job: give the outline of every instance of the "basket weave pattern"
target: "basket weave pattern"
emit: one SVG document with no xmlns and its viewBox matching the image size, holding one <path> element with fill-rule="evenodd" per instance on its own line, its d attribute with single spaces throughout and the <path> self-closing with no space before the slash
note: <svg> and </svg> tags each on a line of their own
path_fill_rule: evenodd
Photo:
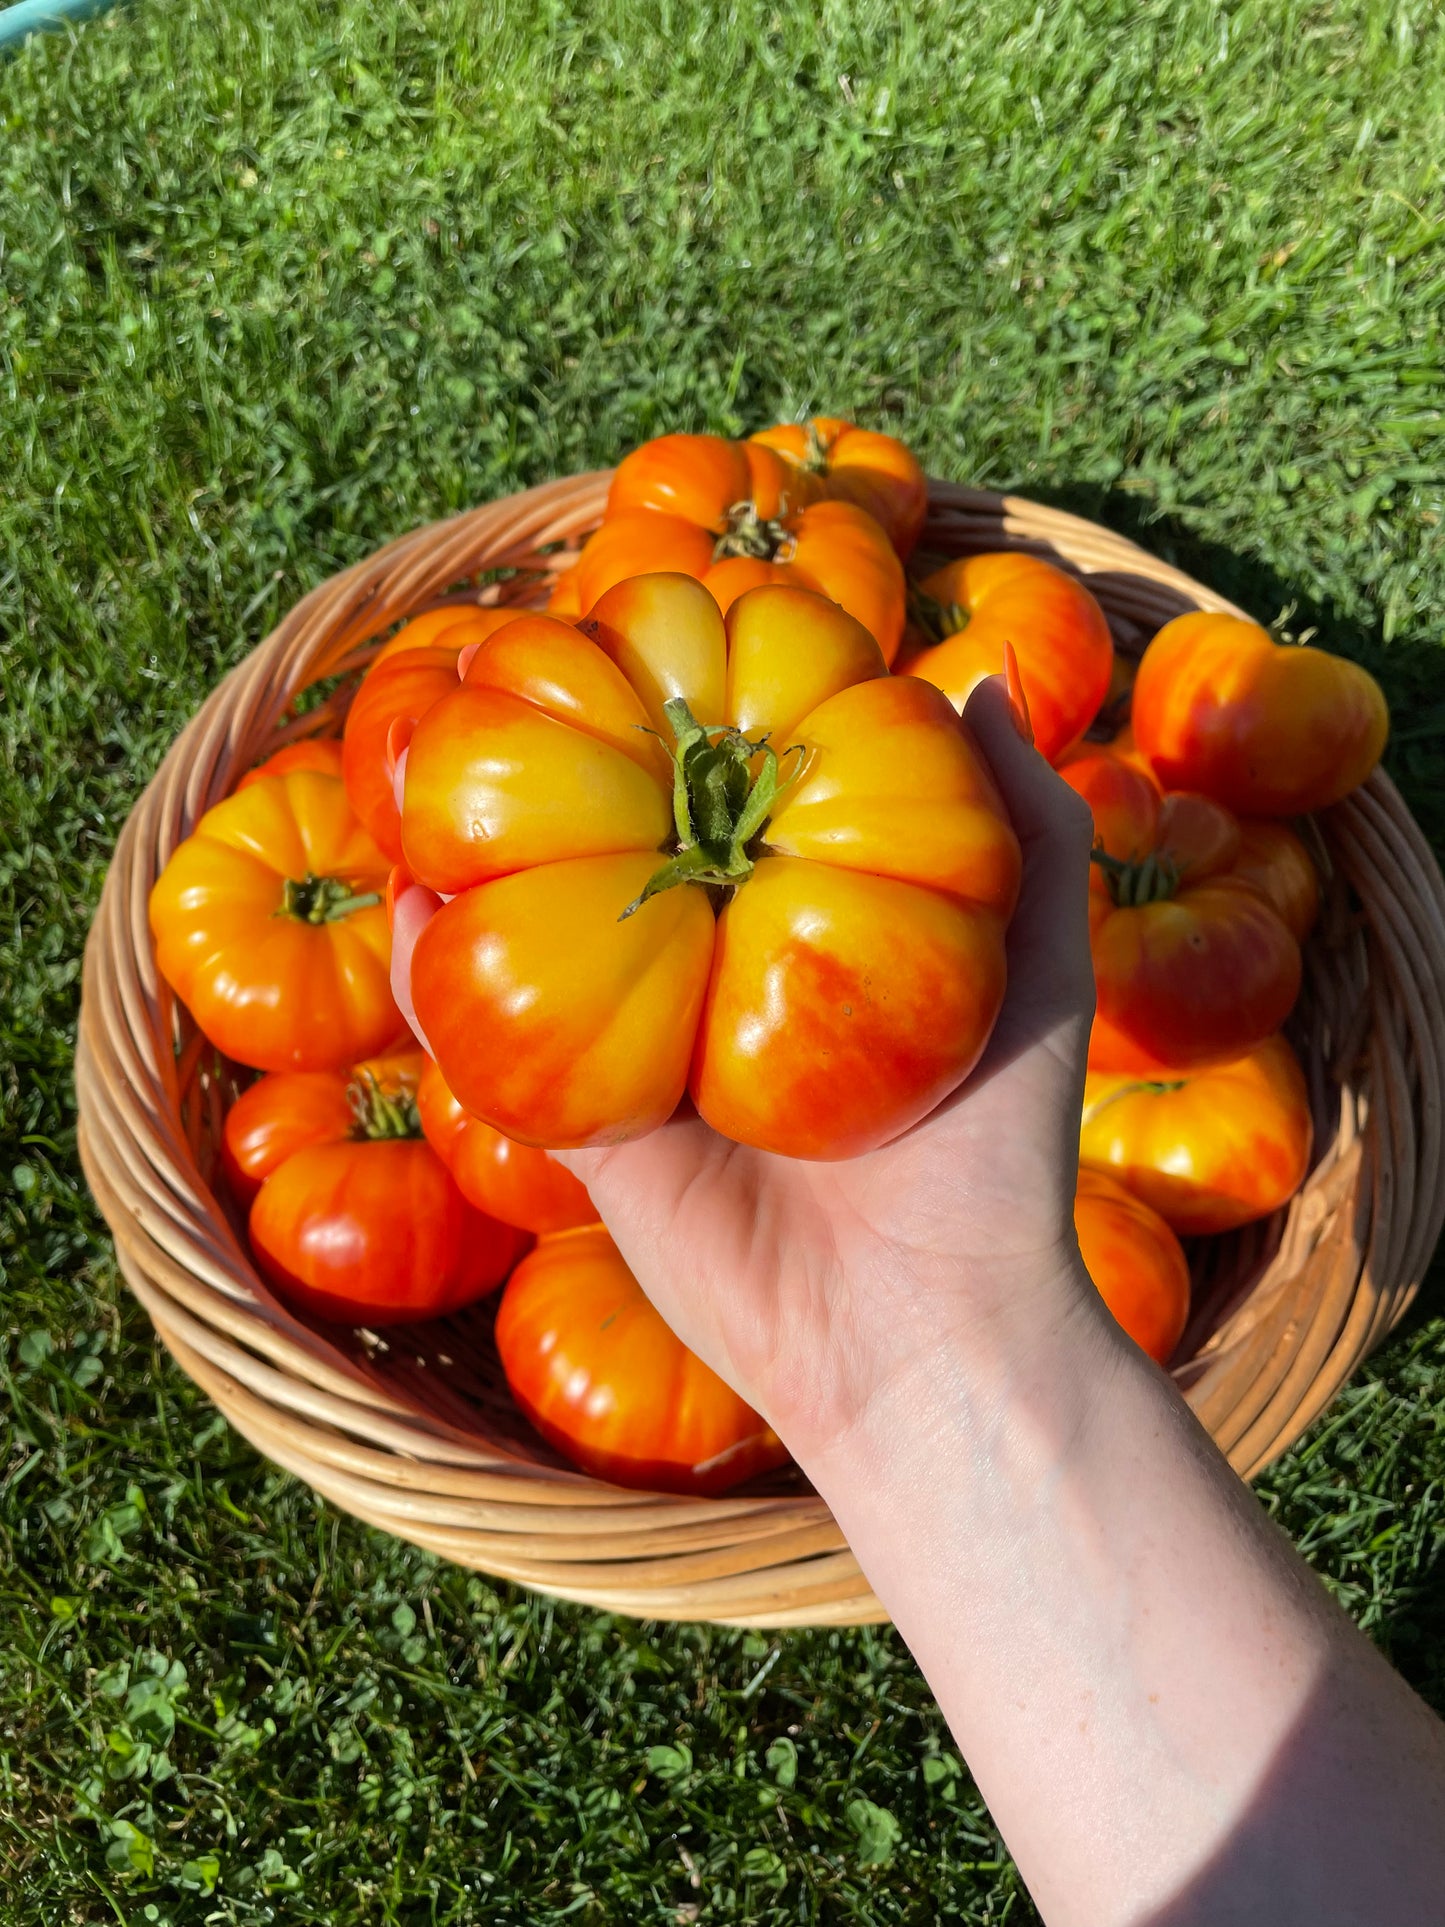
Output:
<svg viewBox="0 0 1445 1927">
<path fill-rule="evenodd" d="M 390 626 L 489 575 L 481 600 L 533 604 L 601 514 L 609 476 L 602 472 L 555 482 L 414 532 L 320 586 L 217 688 L 178 739 L 122 830 L 87 949 L 76 1073 L 83 1166 L 113 1233 L 122 1272 L 175 1359 L 257 1449 L 344 1509 L 461 1564 L 624 1614 L 766 1626 L 869 1623 L 884 1616 L 824 1504 L 790 1471 L 718 1500 L 677 1499 L 609 1488 L 566 1465 L 526 1428 L 510 1403 L 491 1342 L 489 1307 L 373 1340 L 307 1324 L 280 1305 L 257 1275 L 235 1221 L 209 1189 L 225 1104 L 236 1084 L 158 976 L 147 923 L 148 891 L 176 845 L 243 772 L 287 736 L 336 726 L 356 677 Z M 1378 772 L 1360 793 L 1316 820 L 1316 849 L 1328 881 L 1325 918 L 1306 950 L 1305 988 L 1291 1030 L 1305 1065 L 1316 1121 L 1316 1164 L 1302 1191 L 1276 1218 L 1198 1248 L 1194 1308 L 1174 1373 L 1193 1407 L 1242 1475 L 1251 1477 L 1299 1436 L 1409 1304 L 1434 1248 L 1445 1209 L 1445 889 L 1428 847 L 1388 778 Z M 1233 605 L 1100 526 L 1020 499 L 935 483 L 922 550 L 940 555 L 1025 547 L 1079 572 L 1103 605 L 1120 649 L 1136 654 L 1160 623 L 1190 607 L 1232 611 Z M 327 678 L 336 683 L 321 705 L 295 717 L 297 697 Z"/>
</svg>

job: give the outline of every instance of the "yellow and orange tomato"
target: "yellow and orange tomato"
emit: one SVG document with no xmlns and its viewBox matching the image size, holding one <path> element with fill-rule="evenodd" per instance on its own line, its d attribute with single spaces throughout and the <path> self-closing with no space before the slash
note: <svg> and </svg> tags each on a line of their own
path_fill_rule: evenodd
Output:
<svg viewBox="0 0 1445 1927">
<path fill-rule="evenodd" d="M 897 438 L 834 417 L 816 417 L 806 422 L 782 424 L 754 433 L 750 441 L 775 449 L 794 468 L 820 477 L 830 498 L 849 501 L 869 513 L 886 533 L 901 559 L 906 559 L 915 546 L 928 512 L 928 479 L 910 449 Z"/>
<path fill-rule="evenodd" d="M 1159 1364 L 1167 1364 L 1184 1332 L 1190 1301 L 1190 1279 L 1187 1261 L 1176 1235 L 1159 1214 L 1110 1176 L 1088 1169 L 1080 1169 L 1075 1206 L 1075 1228 L 1084 1265 L 1110 1312 L 1128 1336 Z"/>
</svg>

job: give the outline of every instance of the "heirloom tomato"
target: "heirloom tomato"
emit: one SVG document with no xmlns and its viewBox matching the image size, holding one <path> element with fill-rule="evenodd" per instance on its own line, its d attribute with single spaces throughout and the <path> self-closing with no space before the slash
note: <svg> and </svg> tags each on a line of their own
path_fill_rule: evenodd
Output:
<svg viewBox="0 0 1445 1927">
<path fill-rule="evenodd" d="M 267 778 L 305 771 L 337 777 L 342 776 L 342 744 L 333 738 L 312 737 L 287 744 L 241 777 L 235 787 L 238 793 Z"/>
<path fill-rule="evenodd" d="M 249 1235 L 257 1263 L 289 1304 L 333 1321 L 379 1325 L 445 1316 L 496 1287 L 527 1246 L 526 1235 L 470 1206 L 420 1131 L 415 1100 L 422 1055 L 413 1050 L 355 1066 L 351 1072 L 278 1073 L 262 1077 L 241 1096 L 226 1117 L 222 1159 L 236 1197 L 249 1205 Z"/>
<path fill-rule="evenodd" d="M 411 619 L 384 644 L 372 661 L 372 669 L 400 654 L 422 648 L 443 648 L 451 652 L 454 660 L 461 649 L 485 639 L 513 618 L 519 611 L 509 606 L 483 606 L 467 603 L 456 603 L 427 611 Z"/>
<path fill-rule="evenodd" d="M 348 796 L 359 819 L 388 858 L 397 862 L 401 855 L 400 815 L 395 798 L 395 764 L 422 713 L 459 683 L 457 650 L 446 646 L 422 646 L 409 649 L 378 662 L 360 683 L 348 713 L 344 738 L 344 777 Z"/>
<path fill-rule="evenodd" d="M 688 1494 L 716 1494 L 786 1460 L 789 1454 L 765 1422 L 676 1337 L 647 1299 L 602 1225 L 596 1224 L 544 1237 L 512 1275 L 497 1312 L 496 1343 L 507 1381 L 519 1406 L 541 1435 L 585 1471 L 618 1484 Z"/>
<path fill-rule="evenodd" d="M 900 557 L 906 559 L 915 546 L 928 512 L 928 483 L 920 464 L 905 444 L 890 435 L 865 429 L 838 418 L 818 417 L 804 423 L 780 424 L 752 435 L 751 442 L 772 448 L 793 467 L 821 478 L 830 498 L 850 501 L 870 514 L 886 533 Z"/>
<path fill-rule="evenodd" d="M 897 652 L 906 614 L 903 570 L 889 538 L 871 516 L 850 501 L 826 499 L 821 478 L 793 467 L 771 447 L 703 435 L 668 435 L 634 450 L 618 467 L 610 489 L 606 518 L 584 547 L 576 567 L 576 590 L 582 611 L 590 611 L 603 594 L 624 579 L 657 572 L 678 572 L 702 580 L 724 612 L 745 591 L 771 582 L 814 591 L 836 602 L 864 625 L 890 663 Z"/>
<path fill-rule="evenodd" d="M 1087 1166 L 1106 1170 L 1186 1236 L 1225 1231 L 1273 1212 L 1296 1192 L 1307 1171 L 1312 1143 L 1312 1120 L 1303 1073 L 1287 1041 L 1276 1035 L 1236 1061 L 1201 1070 L 1151 1078 L 1090 1072 L 1086 1081 L 1079 1154 Z"/>
<path fill-rule="evenodd" d="M 1002 671 L 1004 643 L 1011 642 L 1017 655 L 1038 749 L 1056 763 L 1077 743 L 1094 718 L 1110 688 L 1114 654 L 1108 624 L 1097 601 L 1078 580 L 1041 559 L 1014 551 L 961 557 L 928 576 L 921 585 L 919 614 L 926 618 L 936 643 L 910 658 L 900 672 L 932 682 L 960 709 L 978 682 Z"/>
<path fill-rule="evenodd" d="M 1004 988 L 1004 933 L 1018 889 L 1020 851 L 991 775 L 968 729 L 931 685 L 888 677 L 875 640 L 839 607 L 797 590 L 772 585 L 746 594 L 723 617 L 706 589 L 686 576 L 652 575 L 617 585 L 576 630 L 543 616 L 509 625 L 476 655 L 460 687 L 424 715 L 407 754 L 403 818 L 404 861 L 417 882 L 446 898 L 417 940 L 410 967 L 411 1005 L 448 1084 L 466 1108 L 515 1140 L 556 1148 L 616 1142 L 659 1126 L 689 1089 L 699 1112 L 725 1136 L 796 1157 L 846 1158 L 889 1140 L 934 1108 L 972 1069 L 992 1029 Z"/>
<path fill-rule="evenodd" d="M 1089 912 L 1097 1010 L 1089 1050 L 1089 1067 L 1144 1075 L 1229 1061 L 1251 1050 L 1280 1026 L 1292 1007 L 1302 977 L 1299 945 L 1282 919 L 1255 887 L 1230 873 L 1240 847 L 1239 825 L 1227 810 L 1205 797 L 1182 792 L 1165 796 L 1141 769 L 1102 752 L 1071 760 L 1061 774 L 1091 804 L 1097 833 Z"/>
<path fill-rule="evenodd" d="M 427 1059 L 416 1097 L 423 1133 L 453 1175 L 467 1200 L 497 1219 L 537 1234 L 549 1233 L 596 1222 L 598 1215 L 584 1186 L 544 1150 L 517 1143 L 467 1112 L 452 1094 L 434 1061 Z"/>
<path fill-rule="evenodd" d="M 1129 1337 L 1158 1364 L 1166 1364 L 1177 1346 L 1187 1320 L 1190 1295 L 1189 1267 L 1177 1237 L 1160 1215 L 1110 1177 L 1084 1168 L 1079 1174 L 1075 1208 L 1075 1228 L 1084 1265 L 1110 1312 Z"/>
<path fill-rule="evenodd" d="M 1232 876 L 1251 885 L 1274 907 L 1301 945 L 1313 930 L 1322 905 L 1319 874 L 1301 837 L 1286 824 L 1273 819 L 1260 818 L 1241 821 L 1239 850 L 1231 867 Z"/>
<path fill-rule="evenodd" d="M 160 970 L 212 1043 L 236 1061 L 266 1070 L 335 1068 L 383 1048 L 400 1036 L 404 1024 L 389 990 L 390 941 L 383 898 L 388 872 L 386 859 L 356 819 L 340 778 L 303 770 L 254 783 L 209 810 L 173 854 L 152 890 L 148 912 Z"/>
<path fill-rule="evenodd" d="M 1314 648 L 1276 643 L 1266 630 L 1251 621 L 1224 614 L 1195 611 L 1172 620 L 1151 641 L 1139 666 L 1131 715 L 1136 740 L 1165 787 L 1204 791 L 1240 814 L 1267 816 L 1308 813 L 1340 800 L 1366 780 L 1380 759 L 1388 735 L 1388 713 L 1382 690 L 1368 672 L 1348 660 Z"/>
</svg>

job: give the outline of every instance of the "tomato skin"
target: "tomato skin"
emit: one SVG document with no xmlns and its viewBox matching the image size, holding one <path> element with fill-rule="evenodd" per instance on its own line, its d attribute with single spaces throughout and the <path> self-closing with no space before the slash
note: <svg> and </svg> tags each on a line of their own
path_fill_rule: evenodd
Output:
<svg viewBox="0 0 1445 1927">
<path fill-rule="evenodd" d="M 423 648 L 440 648 L 449 652 L 454 660 L 460 649 L 485 640 L 516 617 L 519 612 L 512 607 L 457 603 L 428 611 L 410 620 L 381 647 L 371 664 L 372 671 L 395 656 Z"/>
<path fill-rule="evenodd" d="M 548 1234 L 595 1222 L 598 1215 L 584 1186 L 543 1150 L 518 1144 L 467 1112 L 449 1090 L 435 1062 L 426 1060 L 416 1097 L 424 1135 L 452 1174 L 467 1201 L 494 1218 L 536 1234 Z"/>
<path fill-rule="evenodd" d="M 1386 701 L 1375 679 L 1353 662 L 1317 649 L 1279 644 L 1256 623 L 1221 614 L 1193 611 L 1165 625 L 1146 648 L 1135 683 L 1132 712 L 1135 740 L 1166 787 L 1204 791 L 1241 815 L 1276 816 L 1310 813 L 1342 799 L 1368 778 L 1384 751 L 1389 725 Z"/>
<path fill-rule="evenodd" d="M 703 1117 L 738 1140 L 801 1157 L 845 1157 L 898 1135 L 963 1079 L 983 1050 L 1003 995 L 1003 936 L 1018 890 L 1020 852 L 995 785 L 970 734 L 942 695 L 923 681 L 888 678 L 875 641 L 840 609 L 792 588 L 768 586 L 740 599 L 723 619 L 707 592 L 687 577 L 651 575 L 618 584 L 575 631 L 538 619 L 512 627 L 478 653 L 463 687 L 424 717 L 408 753 L 403 832 L 408 868 L 423 885 L 449 896 L 418 938 L 411 964 L 412 1005 L 448 1084 L 466 1109 L 517 1142 L 555 1148 L 617 1142 L 663 1123 L 689 1088 Z M 737 888 L 680 884 L 630 909 L 675 844 L 670 773 L 652 730 L 674 739 L 663 705 L 680 696 L 701 716 L 778 742 L 788 773 Z"/>
<path fill-rule="evenodd" d="M 514 1399 L 546 1440 L 581 1468 L 612 1483 L 674 1493 L 714 1495 L 788 1460 L 786 1449 L 762 1419 L 678 1340 L 646 1298 L 601 1224 L 545 1237 L 515 1271 L 502 1298 L 496 1321 L 496 1344 Z"/>
<path fill-rule="evenodd" d="M 430 1145 L 419 1137 L 363 1137 L 352 1092 L 359 1080 L 392 1096 L 415 1091 L 423 1060 L 413 1049 L 343 1071 L 265 1075 L 241 1096 L 226 1118 L 223 1161 L 238 1199 L 249 1204 L 249 1238 L 259 1266 L 290 1305 L 328 1320 L 379 1325 L 446 1315 L 496 1287 L 528 1245 L 526 1235 L 470 1206 Z"/>
<path fill-rule="evenodd" d="M 796 466 L 760 440 L 736 444 L 714 436 L 669 435 L 631 451 L 613 475 L 605 521 L 584 546 L 576 566 L 576 599 L 587 614 L 610 589 L 629 578 L 656 573 L 685 573 L 706 584 L 724 611 L 745 592 L 768 583 L 789 583 L 836 601 L 865 626 L 890 663 L 898 652 L 906 616 L 905 582 L 900 561 L 887 532 L 856 502 L 831 495 L 820 477 Z M 739 517 L 752 523 L 749 541 L 737 540 Z"/>
<path fill-rule="evenodd" d="M 884 530 L 902 560 L 912 552 L 926 520 L 928 505 L 927 479 L 916 458 L 904 443 L 889 435 L 864 429 L 839 418 L 817 417 L 806 423 L 780 424 L 752 435 L 751 442 L 775 449 L 791 465 L 806 472 L 815 462 L 830 497 L 851 502 L 871 515 Z"/>
<path fill-rule="evenodd" d="M 1086 1169 L 1080 1171 L 1075 1206 L 1075 1226 L 1083 1262 L 1107 1307 L 1128 1336 L 1155 1362 L 1165 1366 L 1177 1346 L 1187 1321 L 1190 1296 L 1189 1267 L 1176 1235 L 1158 1214 L 1111 1177 Z"/>
<path fill-rule="evenodd" d="M 458 685 L 456 651 L 444 646 L 420 646 L 401 651 L 376 664 L 360 684 L 349 710 L 345 727 L 343 773 L 349 799 L 356 814 L 385 856 L 393 863 L 402 858 L 400 812 L 395 801 L 394 762 L 428 708 Z"/>
<path fill-rule="evenodd" d="M 240 778 L 235 787 L 236 794 L 269 777 L 289 774 L 298 771 L 308 771 L 338 777 L 342 776 L 342 745 L 333 738 L 311 737 L 285 745 Z"/>
<path fill-rule="evenodd" d="M 902 673 L 934 682 L 959 709 L 980 680 L 1003 671 L 1005 642 L 1013 642 L 1038 749 L 1055 764 L 1082 738 L 1109 691 L 1114 649 L 1104 612 L 1083 583 L 1043 560 L 1014 551 L 963 557 L 928 576 L 921 585 L 924 594 L 946 609 L 958 608 L 966 617 L 963 626 L 903 664 Z"/>
<path fill-rule="evenodd" d="M 1274 907 L 1300 944 L 1304 944 L 1317 922 L 1323 900 L 1320 879 L 1308 849 L 1297 833 L 1286 824 L 1272 819 L 1245 819 L 1240 826 L 1240 843 L 1230 874 L 1255 889 Z"/>
<path fill-rule="evenodd" d="M 383 902 L 388 870 L 386 859 L 356 820 L 340 779 L 304 770 L 256 782 L 209 810 L 176 850 L 151 891 L 149 914 L 159 968 L 211 1042 L 235 1061 L 265 1070 L 319 1070 L 353 1062 L 388 1046 L 404 1028 L 389 987 L 390 940 Z M 287 884 L 310 876 L 336 878 L 358 897 L 379 900 L 315 925 L 283 911 Z"/>
<path fill-rule="evenodd" d="M 1314 1132 L 1304 1076 L 1288 1042 L 1276 1035 L 1242 1058 L 1215 1067 L 1151 1081 L 1090 1072 L 1086 1080 L 1079 1154 L 1087 1166 L 1107 1171 L 1161 1215 L 1180 1235 L 1202 1235 L 1226 1231 L 1270 1214 L 1296 1193 L 1308 1170 Z"/>
</svg>

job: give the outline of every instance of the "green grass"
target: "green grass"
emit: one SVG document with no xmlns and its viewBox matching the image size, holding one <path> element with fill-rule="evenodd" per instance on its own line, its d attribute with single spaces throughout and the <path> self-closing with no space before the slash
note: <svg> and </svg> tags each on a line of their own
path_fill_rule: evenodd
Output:
<svg viewBox="0 0 1445 1927">
<path fill-rule="evenodd" d="M 604 462 L 664 426 L 739 430 L 812 405 L 899 425 L 939 473 L 1012 485 L 1122 526 L 1272 619 L 1284 609 L 1378 671 L 1397 709 L 1391 765 L 1438 844 L 1444 840 L 1445 480 L 1445 34 L 1430 1 L 1104 0 L 978 6 L 513 0 L 511 5 L 137 2 L 72 39 L 41 38 L 0 72 L 0 1013 L 0 1243 L 10 1430 L 0 1480 L 0 1921 L 189 1923 L 1028 1922 L 1034 1915 L 920 1679 L 892 1634 L 758 1636 L 633 1625 L 494 1588 L 362 1529 L 256 1459 L 169 1365 L 123 1291 L 75 1163 L 70 1067 L 81 944 L 118 825 L 173 733 L 212 683 L 308 585 L 407 526 L 555 473 Z M 1426 1317 L 1396 1340 L 1262 1489 L 1318 1571 L 1438 1708 L 1445 1700 L 1445 1322 Z"/>
</svg>

